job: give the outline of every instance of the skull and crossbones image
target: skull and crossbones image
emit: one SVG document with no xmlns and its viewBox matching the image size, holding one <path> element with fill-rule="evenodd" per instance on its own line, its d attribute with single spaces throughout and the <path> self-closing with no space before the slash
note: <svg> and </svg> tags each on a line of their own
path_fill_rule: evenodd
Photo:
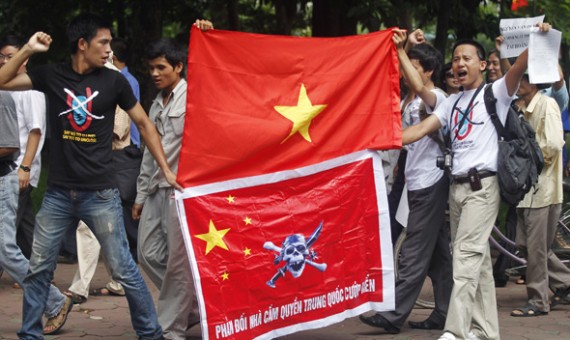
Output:
<svg viewBox="0 0 570 340">
<path fill-rule="evenodd" d="M 268 241 L 263 244 L 263 249 L 275 251 L 279 254 L 275 254 L 274 264 L 277 265 L 281 262 L 285 262 L 284 266 L 278 269 L 277 273 L 266 283 L 270 288 L 275 288 L 275 283 L 279 278 L 284 276 L 287 271 L 295 278 L 301 277 L 306 263 L 322 272 L 326 271 L 327 263 L 316 263 L 312 261 L 318 258 L 316 252 L 310 248 L 318 238 L 321 232 L 323 225 L 322 221 L 307 241 L 302 234 L 294 234 L 286 237 L 281 247 L 276 246 L 273 242 Z"/>
</svg>

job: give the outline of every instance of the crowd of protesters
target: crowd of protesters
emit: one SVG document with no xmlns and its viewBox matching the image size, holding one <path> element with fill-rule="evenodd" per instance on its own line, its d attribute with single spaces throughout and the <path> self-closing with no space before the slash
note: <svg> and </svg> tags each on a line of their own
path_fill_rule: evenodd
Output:
<svg viewBox="0 0 570 340">
<path fill-rule="evenodd" d="M 196 302 L 187 286 L 191 270 L 186 266 L 171 266 L 168 252 L 149 256 L 139 248 L 139 257 L 145 260 L 145 269 L 159 277 L 155 282 L 161 291 L 157 314 L 153 300 L 129 249 L 123 212 L 138 220 L 142 214 L 141 229 L 154 222 L 155 214 L 145 214 L 146 209 L 158 209 L 167 223 L 172 219 L 173 209 L 164 209 L 164 205 L 172 206 L 172 190 L 181 189 L 175 179 L 180 140 L 173 142 L 173 137 L 179 137 L 185 112 L 183 103 L 186 91 L 185 82 L 181 77 L 185 58 L 183 50 L 166 39 L 151 44 L 148 58 L 152 77 L 160 92 L 156 100 L 157 109 L 151 109 L 150 119 L 134 95 L 128 77 L 119 71 L 105 67 L 112 59 L 111 24 L 96 14 L 80 14 L 66 28 L 71 62 L 44 65 L 27 72 L 24 66 L 33 54 L 48 51 L 52 41 L 51 35 L 41 32 L 35 33 L 26 44 L 7 41 L 2 44 L 2 65 L 0 73 L 2 131 L 0 143 L 2 172 L 0 177 L 2 194 L 0 227 L 2 244 L 0 266 L 24 289 L 22 323 L 18 333 L 19 339 L 42 339 L 44 335 L 56 334 L 63 327 L 74 302 L 88 297 L 85 289 L 62 293 L 51 284 L 60 249 L 53 244 L 60 244 L 69 230 L 75 230 L 79 222 L 96 238 L 112 279 L 127 298 L 133 327 L 139 339 L 185 339 L 189 328 L 197 324 Z M 31 169 L 37 172 L 40 167 L 31 161 L 36 158 L 45 132 L 45 121 L 34 116 L 47 117 L 50 133 L 50 157 L 47 189 L 40 209 L 35 219 L 33 241 L 28 261 L 16 243 L 16 216 L 19 192 L 29 187 Z M 135 136 L 134 145 L 138 143 L 139 132 L 145 146 L 142 175 L 157 181 L 152 187 L 139 187 L 136 204 L 131 201 L 132 211 L 124 210 L 126 188 L 120 192 L 115 180 L 116 168 L 123 163 L 115 160 Z M 181 237 L 166 237 L 174 227 L 158 223 L 157 232 L 145 242 L 145 250 L 165 249 L 171 238 L 180 243 Z M 162 207 L 144 203 L 138 196 L 152 197 L 159 187 Z M 198 20 L 195 24 L 201 29 L 212 29 L 210 21 Z M 25 137 L 24 152 L 18 136 L 18 130 Z M 87 242 L 81 241 L 79 248 L 95 249 Z M 155 128 L 156 120 L 162 120 L 163 130 Z M 188 298 L 180 298 L 179 291 L 189 291 Z M 169 288 L 159 282 L 165 278 Z M 42 313 L 48 319 L 42 325 Z M 137 131 L 131 129 L 131 120 Z"/>
<path fill-rule="evenodd" d="M 407 183 L 409 213 L 405 240 L 398 259 L 400 267 L 396 284 L 396 311 L 360 316 L 361 321 L 390 333 L 399 333 L 418 297 L 426 274 L 432 279 L 436 308 L 426 320 L 420 322 L 408 321 L 411 328 L 444 330 L 440 339 L 500 339 L 494 280 L 488 239 L 497 217 L 501 200 L 497 178 L 498 137 L 483 97 L 486 86 L 490 86 L 496 100 L 496 111 L 503 125 L 510 106 L 524 116 L 536 133 L 536 140 L 543 154 L 545 165 L 535 186 L 516 207 L 510 208 L 512 238 L 516 233 L 516 246 L 527 260 L 526 279 L 528 300 L 510 313 L 514 317 L 532 317 L 546 314 L 570 294 L 570 271 L 551 250 L 563 198 L 562 189 L 564 133 L 561 113 L 568 108 L 568 92 L 561 69 L 559 80 L 551 84 L 530 84 L 527 72 L 528 50 L 524 51 L 511 66 L 508 59 L 499 57 L 504 37 L 496 38 L 496 47 L 487 57 L 483 47 L 475 40 L 458 40 L 452 48 L 452 62 L 443 66 L 440 79 L 432 76 L 442 68 L 443 59 L 435 53 L 418 53 L 418 50 L 430 51 L 420 29 L 411 33 L 406 42 L 406 31 L 394 30 L 394 39 L 404 80 L 402 91 L 408 94 L 402 99 L 403 144 L 407 146 L 407 152 L 396 166 L 405 166 L 405 171 L 398 171 L 394 183 L 403 182 Z M 445 199 L 444 194 L 437 194 L 437 175 L 448 178 L 450 227 L 432 217 L 443 210 L 438 199 Z M 451 244 L 452 264 L 444 259 L 435 237 L 445 238 Z M 439 99 L 434 84 L 446 90 L 449 95 L 447 99 Z M 442 169 L 438 169 L 435 163 L 438 156 L 444 159 Z M 441 294 L 441 288 L 452 286 L 451 295 Z M 550 30 L 549 24 L 540 24 L 539 29 L 543 32 Z M 423 264 L 418 268 L 409 271 L 410 265 Z M 415 238 L 425 232 L 419 243 Z M 444 266 L 453 274 L 446 276 Z M 451 158 L 451 167 L 447 163 L 446 156 Z M 390 214 L 396 214 L 392 204 Z"/>
<path fill-rule="evenodd" d="M 126 42 L 118 39 L 112 48 L 111 24 L 95 14 L 80 14 L 68 24 L 67 35 L 71 62 L 41 66 L 28 72 L 25 67 L 30 56 L 49 50 L 52 36 L 39 31 L 25 43 L 12 36 L 0 40 L 0 242 L 0 270 L 7 272 L 24 291 L 20 339 L 40 339 L 61 330 L 74 303 L 83 303 L 91 295 L 107 294 L 124 295 L 128 300 L 133 328 L 140 339 L 185 339 L 190 329 L 200 322 L 190 269 L 185 263 L 184 245 L 173 201 L 173 191 L 181 188 L 175 179 L 181 144 L 186 98 L 185 51 L 172 40 L 161 39 L 149 45 L 146 57 L 150 75 L 159 92 L 147 114 L 139 103 L 138 85 L 126 66 Z M 529 317 L 547 314 L 570 293 L 570 272 L 550 249 L 562 201 L 563 148 L 564 142 L 561 114 L 568 106 L 568 91 L 561 72 L 560 80 L 550 86 L 530 84 L 527 73 L 528 50 L 522 53 L 512 65 L 500 56 L 502 37 L 496 39 L 496 48 L 487 56 L 483 47 L 474 40 L 457 40 L 452 49 L 452 62 L 444 65 L 441 53 L 427 43 L 421 29 L 408 34 L 405 30 L 393 29 L 393 37 L 403 77 L 401 105 L 404 149 L 400 152 L 384 152 L 382 157 L 388 166 L 390 212 L 393 218 L 403 190 L 407 190 L 409 210 L 406 233 L 399 260 L 399 269 L 395 292 L 396 310 L 359 317 L 366 324 L 398 334 L 412 310 L 426 276 L 432 279 L 436 308 L 425 321 L 408 321 L 411 328 L 444 330 L 440 339 L 500 339 L 489 237 L 499 211 L 500 198 L 497 179 L 497 135 L 482 98 L 486 82 L 492 87 L 499 117 L 504 124 L 509 107 L 514 104 L 535 130 L 546 163 L 537 185 L 511 213 L 516 217 L 516 244 L 529 260 L 526 276 L 528 302 L 510 313 L 514 317 Z M 79 267 L 69 290 L 63 293 L 51 284 L 59 253 L 59 246 L 70 230 L 76 231 Z M 47 190 L 41 207 L 34 219 L 29 192 L 38 184 L 41 148 L 49 126 L 50 159 Z M 89 286 L 101 249 L 111 280 L 103 289 L 89 290 Z M 137 259 L 160 293 L 156 309 L 136 263 Z M 196 20 L 197 27 L 206 31 L 214 27 L 208 20 Z M 401 231 L 392 217 L 393 241 Z M 125 171 L 117 171 L 117 164 L 136 164 Z M 452 166 L 445 166 L 449 149 L 453 155 Z M 540 24 L 540 31 L 549 31 L 549 24 Z M 19 243 L 16 233 L 20 229 L 22 235 Z M 446 223 L 446 209 L 451 223 Z M 435 162 L 441 157 L 444 166 Z"/>
</svg>

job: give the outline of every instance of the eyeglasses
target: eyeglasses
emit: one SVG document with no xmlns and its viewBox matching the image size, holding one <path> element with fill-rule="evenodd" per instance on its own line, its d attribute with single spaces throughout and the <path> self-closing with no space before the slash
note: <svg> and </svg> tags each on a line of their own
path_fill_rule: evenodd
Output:
<svg viewBox="0 0 570 340">
<path fill-rule="evenodd" d="M 449 72 L 445 73 L 446 78 L 454 78 L 455 76 L 453 72 Z"/>
<path fill-rule="evenodd" d="M 0 60 L 3 61 L 8 61 L 14 57 L 14 55 L 6 55 L 0 54 Z"/>
</svg>

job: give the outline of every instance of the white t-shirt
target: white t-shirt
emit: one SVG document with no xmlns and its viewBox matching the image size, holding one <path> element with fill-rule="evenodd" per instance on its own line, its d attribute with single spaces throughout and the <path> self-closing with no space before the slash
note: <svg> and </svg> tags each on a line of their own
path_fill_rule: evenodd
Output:
<svg viewBox="0 0 570 340">
<path fill-rule="evenodd" d="M 26 150 L 29 132 L 34 129 L 40 129 L 41 136 L 37 151 L 31 165 L 30 178 L 30 186 L 37 187 L 39 180 L 41 169 L 41 151 L 45 140 L 46 122 L 46 103 L 44 93 L 32 90 L 27 91 L 19 91 L 11 92 L 13 98 L 16 106 L 18 120 L 20 147 L 20 154 L 16 162 L 20 166 Z"/>
<path fill-rule="evenodd" d="M 405 173 L 407 188 L 411 191 L 422 189 L 432 186 L 440 180 L 443 175 L 443 171 L 436 166 L 436 158 L 443 154 L 438 144 L 430 136 L 425 136 L 419 140 L 408 145 L 408 153 L 406 161 Z M 412 102 L 414 105 L 408 105 L 414 109 L 410 111 L 409 120 L 410 126 L 420 124 L 420 105 L 424 106 L 420 97 L 416 97 Z M 436 107 L 443 103 L 446 99 L 446 95 L 443 91 L 436 89 L 430 90 L 437 96 Z M 433 111 L 425 104 L 426 111 L 429 115 Z"/>
<path fill-rule="evenodd" d="M 473 107 L 467 111 L 467 106 L 477 89 L 473 89 L 452 95 L 433 112 L 438 118 L 441 124 L 449 127 L 453 154 L 452 175 L 466 175 L 469 169 L 474 168 L 480 170 L 497 171 L 498 138 L 496 130 L 486 109 L 484 101 L 484 88 L 479 92 L 473 103 Z M 504 124 L 510 104 L 515 95 L 509 97 L 504 76 L 493 83 L 493 92 L 497 100 L 496 107 L 500 121 Z M 458 125 L 463 115 L 464 111 L 469 115 L 459 132 Z M 453 113 L 451 112 L 457 99 L 460 98 Z"/>
</svg>

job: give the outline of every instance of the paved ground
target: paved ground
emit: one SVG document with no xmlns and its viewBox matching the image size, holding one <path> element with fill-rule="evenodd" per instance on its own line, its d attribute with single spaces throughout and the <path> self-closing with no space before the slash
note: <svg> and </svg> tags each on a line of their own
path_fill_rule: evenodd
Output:
<svg viewBox="0 0 570 340">
<path fill-rule="evenodd" d="M 131 327 L 126 300 L 122 297 L 91 297 L 85 304 L 75 306 L 61 334 L 54 336 L 47 336 L 46 339 L 136 339 L 135 334 Z M 560 305 L 548 315 L 531 318 L 515 318 L 508 315 L 514 307 L 522 306 L 525 302 L 525 287 L 511 282 L 506 287 L 497 289 L 502 340 L 529 339 L 543 340 L 558 339 L 570 339 L 570 305 Z M 437 339 L 441 332 L 419 331 L 405 328 L 397 335 L 379 334 L 378 330 L 362 324 L 355 317 L 340 323 L 323 329 L 301 332 L 283 338 L 289 340 L 352 339 L 356 340 L 389 339 L 405 340 L 412 339 Z M 16 339 L 16 333 L 21 323 L 21 307 L 22 291 L 12 287 L 12 281 L 5 273 L 0 280 L 0 339 Z M 63 290 L 67 288 L 75 269 L 75 265 L 59 264 L 56 273 L 56 285 Z M 100 264 L 91 287 L 102 287 L 106 282 L 106 271 Z M 411 315 L 410 320 L 422 320 L 429 314 L 429 310 L 417 309 Z M 200 339 L 199 327 L 196 327 L 194 336 L 189 339 Z M 158 293 L 147 279 L 147 281 L 155 299 Z"/>
</svg>

